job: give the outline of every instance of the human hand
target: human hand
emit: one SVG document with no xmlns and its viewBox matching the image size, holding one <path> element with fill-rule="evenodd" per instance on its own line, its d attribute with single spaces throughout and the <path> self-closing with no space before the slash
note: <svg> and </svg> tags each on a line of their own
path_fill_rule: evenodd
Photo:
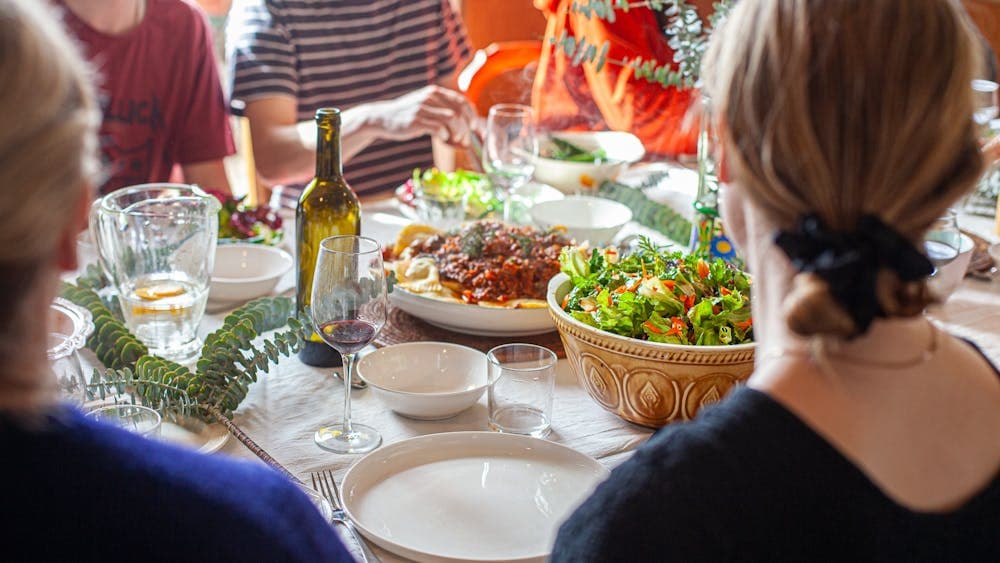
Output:
<svg viewBox="0 0 1000 563">
<path fill-rule="evenodd" d="M 980 150 L 988 164 L 992 163 L 1000 159 L 1000 135 L 996 135 L 985 143 Z"/>
<path fill-rule="evenodd" d="M 468 146 L 476 116 L 475 110 L 462 94 L 436 85 L 430 85 L 396 98 L 372 104 L 371 117 L 378 128 L 381 137 L 396 140 L 405 140 L 424 135 L 436 135 L 451 145 Z"/>
</svg>

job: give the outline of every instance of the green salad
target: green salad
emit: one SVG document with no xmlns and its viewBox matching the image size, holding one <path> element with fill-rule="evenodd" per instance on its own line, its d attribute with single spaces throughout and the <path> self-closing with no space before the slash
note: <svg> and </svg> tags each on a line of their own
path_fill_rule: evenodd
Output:
<svg viewBox="0 0 1000 563">
<path fill-rule="evenodd" d="M 623 336 L 669 344 L 720 345 L 739 344 L 752 341 L 753 324 L 749 297 L 750 279 L 745 273 L 719 259 L 711 261 L 677 252 L 668 252 L 642 237 L 637 250 L 621 258 L 615 249 L 593 250 L 583 247 L 565 247 L 560 256 L 561 271 L 571 278 L 573 287 L 561 303 L 563 309 L 576 319 L 589 325 Z"/>
<path fill-rule="evenodd" d="M 550 144 L 544 152 L 543 156 L 554 159 L 559 160 L 575 162 L 603 162 L 608 160 L 607 155 L 604 149 L 586 150 L 568 141 L 554 136 L 549 137 Z"/>
<path fill-rule="evenodd" d="M 467 217 L 476 219 L 486 217 L 489 213 L 502 210 L 503 204 L 496 196 L 490 183 L 483 175 L 467 170 L 458 170 L 451 172 L 443 172 L 434 167 L 426 170 L 415 169 L 412 177 L 404 186 L 404 196 L 412 200 L 414 192 L 419 185 L 426 193 L 439 195 L 446 199 L 457 199 L 467 192 L 468 198 L 466 205 L 466 213 Z"/>
</svg>

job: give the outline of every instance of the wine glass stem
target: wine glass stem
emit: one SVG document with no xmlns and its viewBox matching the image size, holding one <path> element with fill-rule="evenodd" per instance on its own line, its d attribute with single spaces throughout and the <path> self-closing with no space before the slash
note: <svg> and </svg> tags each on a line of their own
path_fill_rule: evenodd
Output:
<svg viewBox="0 0 1000 563">
<path fill-rule="evenodd" d="M 353 375 L 356 353 L 350 353 L 348 354 L 342 354 L 343 377 L 344 387 L 344 408 L 343 431 L 345 436 L 348 436 L 354 432 L 351 425 L 351 383 Z"/>
<path fill-rule="evenodd" d="M 512 198 L 509 192 L 503 203 L 503 222 L 509 225 L 513 225 L 513 211 Z"/>
</svg>

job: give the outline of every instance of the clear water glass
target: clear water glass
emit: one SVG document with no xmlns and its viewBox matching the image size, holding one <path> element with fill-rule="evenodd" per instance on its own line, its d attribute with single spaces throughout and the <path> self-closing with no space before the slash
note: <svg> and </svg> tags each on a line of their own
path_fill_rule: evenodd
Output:
<svg viewBox="0 0 1000 563">
<path fill-rule="evenodd" d="M 100 407 L 86 413 L 91 418 L 112 424 L 147 438 L 155 438 L 160 435 L 161 425 L 161 415 L 155 410 L 145 406 L 133 404 L 119 404 Z"/>
<path fill-rule="evenodd" d="M 935 272 L 931 274 L 931 280 L 940 268 L 955 260 L 960 252 L 961 244 L 961 234 L 957 218 L 957 212 L 953 209 L 948 209 L 942 216 L 938 218 L 927 232 L 924 238 L 925 252 L 935 268 Z"/>
<path fill-rule="evenodd" d="M 373 239 L 351 235 L 329 237 L 321 242 L 315 268 L 311 298 L 310 314 L 317 334 L 330 346 L 341 354 L 344 377 L 344 407 L 342 423 L 321 427 L 314 433 L 314 441 L 321 448 L 338 453 L 366 453 L 378 447 L 382 438 L 377 430 L 369 426 L 353 422 L 351 416 L 351 384 L 354 374 L 357 353 L 374 339 L 386 322 L 388 306 L 387 291 L 381 246 Z"/>
<path fill-rule="evenodd" d="M 514 223 L 512 209 L 512 194 L 531 180 L 538 154 L 538 142 L 534 115 L 531 107 L 520 104 L 498 104 L 491 107 L 488 114 L 482 157 L 484 169 L 494 187 L 504 201 L 504 222 Z"/>
<path fill-rule="evenodd" d="M 974 96 L 974 112 L 973 117 L 974 121 L 984 129 L 988 129 L 989 123 L 1000 115 L 1000 109 L 998 109 L 998 90 L 1000 87 L 997 82 L 981 79 L 974 79 L 971 84 Z"/>
<path fill-rule="evenodd" d="M 446 231 L 461 225 L 465 220 L 469 191 L 465 190 L 457 190 L 449 192 L 444 192 L 436 188 L 430 189 L 419 183 L 414 189 L 414 202 L 419 219 L 423 223 Z"/>
<path fill-rule="evenodd" d="M 550 349 L 532 344 L 515 343 L 495 347 L 487 353 L 489 379 L 488 394 L 488 406 L 489 426 L 494 431 L 542 437 L 550 432 L 557 356 Z"/>
</svg>

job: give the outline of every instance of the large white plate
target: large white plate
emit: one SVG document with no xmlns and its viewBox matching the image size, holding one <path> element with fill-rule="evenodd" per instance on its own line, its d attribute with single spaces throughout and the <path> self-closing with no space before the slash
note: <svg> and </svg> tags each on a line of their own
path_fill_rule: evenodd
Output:
<svg viewBox="0 0 1000 563">
<path fill-rule="evenodd" d="M 556 329 L 547 307 L 518 309 L 495 308 L 440 300 L 412 293 L 395 286 L 389 296 L 391 302 L 402 310 L 435 326 L 462 333 L 486 336 L 513 336 L 542 334 Z"/>
<path fill-rule="evenodd" d="M 221 449 L 228 441 L 230 434 L 222 424 L 205 424 L 195 419 L 181 419 L 176 422 L 162 421 L 161 426 L 161 433 L 160 438 L 165 441 L 185 446 L 206 454 L 214 453 Z"/>
<path fill-rule="evenodd" d="M 458 432 L 422 436 L 391 444 L 366 455 L 349 470 L 342 485 L 345 510 L 362 534 L 378 545 L 401 556 L 420 561 L 448 562 L 463 561 L 544 561 L 551 550 L 559 526 L 609 472 L 593 459 L 565 446 L 537 438 L 489 432 Z"/>
</svg>

